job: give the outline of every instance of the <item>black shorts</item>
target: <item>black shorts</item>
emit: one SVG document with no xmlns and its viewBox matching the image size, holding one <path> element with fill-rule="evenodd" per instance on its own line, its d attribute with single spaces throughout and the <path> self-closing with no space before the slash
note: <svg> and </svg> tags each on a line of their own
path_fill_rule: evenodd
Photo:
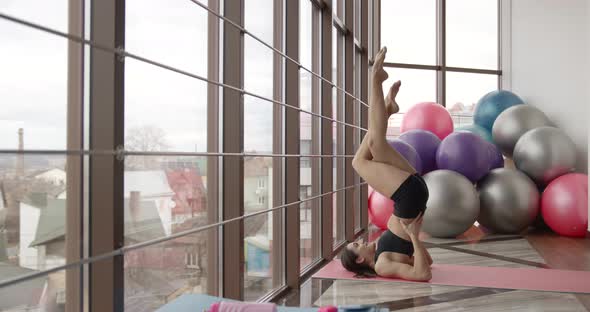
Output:
<svg viewBox="0 0 590 312">
<path fill-rule="evenodd" d="M 412 219 L 418 216 L 420 212 L 424 212 L 426 210 L 426 206 L 429 196 L 428 188 L 422 177 L 418 174 L 414 174 L 409 176 L 401 185 L 391 197 L 395 204 L 394 207 L 394 215 L 400 218 Z"/>
</svg>

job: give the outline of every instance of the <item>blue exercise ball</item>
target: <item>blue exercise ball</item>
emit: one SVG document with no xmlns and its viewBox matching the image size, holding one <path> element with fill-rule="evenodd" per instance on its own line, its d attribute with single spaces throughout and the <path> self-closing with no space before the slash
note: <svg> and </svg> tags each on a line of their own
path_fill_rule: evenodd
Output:
<svg viewBox="0 0 590 312">
<path fill-rule="evenodd" d="M 462 126 L 455 129 L 456 132 L 470 132 L 478 135 L 488 142 L 493 142 L 492 136 L 491 132 L 480 126 L 475 124 L 471 124 L 471 125 Z"/>
<path fill-rule="evenodd" d="M 502 90 L 497 90 L 488 93 L 479 100 L 476 106 L 474 114 L 474 123 L 486 129 L 490 132 L 492 131 L 493 125 L 497 117 L 505 110 L 510 107 L 517 105 L 524 104 L 524 101 L 518 96 L 510 91 Z"/>
</svg>

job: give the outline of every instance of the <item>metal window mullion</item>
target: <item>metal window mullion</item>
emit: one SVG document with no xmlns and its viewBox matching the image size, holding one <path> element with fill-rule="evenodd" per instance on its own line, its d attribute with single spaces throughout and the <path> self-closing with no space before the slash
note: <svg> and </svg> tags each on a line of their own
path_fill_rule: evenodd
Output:
<svg viewBox="0 0 590 312">
<path fill-rule="evenodd" d="M 363 47 L 371 47 L 376 38 L 369 36 L 369 30 L 371 26 L 369 19 L 369 3 L 366 1 L 361 1 L 361 31 L 362 33 L 361 40 Z M 365 50 L 361 55 L 361 78 L 360 99 L 368 103 L 368 88 L 369 66 L 369 51 Z M 361 188 L 361 210 L 360 219 L 361 228 L 366 229 L 368 226 L 368 187 L 364 184 Z M 368 120 L 368 107 L 361 105 L 360 108 L 360 125 L 367 130 Z M 362 142 L 363 137 L 368 132 L 361 130 L 360 142 Z"/>
<path fill-rule="evenodd" d="M 124 143 L 124 65 L 115 54 L 93 48 L 91 49 L 90 64 L 90 149 L 115 150 Z M 90 257 L 110 252 L 124 246 L 124 219 L 122 207 L 124 196 L 123 181 L 124 163 L 112 155 L 92 155 L 90 159 Z M 90 264 L 90 294 L 89 303 L 90 311 L 122 311 L 124 307 L 124 280 L 123 255 L 118 255 L 106 260 Z M 111 48 L 124 48 L 125 1 L 112 0 L 92 1 L 91 16 L 91 37 L 93 41 Z"/>
<path fill-rule="evenodd" d="M 244 292 L 244 222 L 242 220 L 224 226 L 222 231 L 223 257 L 222 261 L 223 281 L 223 297 L 233 299 L 242 300 Z M 244 212 L 244 162 L 242 157 L 222 157 L 222 164 L 222 219 L 226 220 L 241 216 Z M 239 153 L 243 151 L 243 136 L 244 124 L 243 97 L 241 93 L 225 87 L 223 91 L 221 116 L 222 128 L 222 152 Z M 244 36 L 237 28 L 223 26 L 223 69 L 223 83 L 243 90 L 244 62 Z M 244 21 L 244 0 L 224 0 L 223 11 L 224 16 L 243 27 Z"/>
<path fill-rule="evenodd" d="M 220 233 L 219 229 L 207 231 L 207 293 L 211 295 L 218 295 L 220 292 L 220 279 L 223 274 L 220 270 L 220 254 L 219 243 Z M 219 87 L 212 84 L 207 84 L 207 151 L 213 153 L 219 152 Z M 207 170 L 208 174 L 207 183 L 207 219 L 209 224 L 218 222 L 220 213 L 219 208 L 219 161 L 218 157 L 207 157 Z M 208 15 L 208 65 L 207 74 L 209 80 L 219 81 L 220 77 L 219 73 L 220 51 L 219 47 L 220 33 L 219 21 L 214 15 Z M 210 9 L 219 12 L 219 0 L 209 0 L 208 5 Z"/>
<path fill-rule="evenodd" d="M 373 41 L 371 46 L 373 50 L 370 50 L 369 59 L 371 61 L 373 60 L 373 56 L 380 50 L 381 46 L 381 0 L 371 1 L 372 13 L 372 19 L 370 27 L 372 28 L 372 35 Z"/>
<path fill-rule="evenodd" d="M 312 7 L 312 70 L 316 72 L 320 72 L 321 42 L 319 17 L 321 17 L 321 10 L 316 7 Z M 320 199 L 311 202 L 312 210 L 312 254 L 314 259 L 321 257 L 321 212 L 319 208 L 321 203 Z M 321 193 L 321 158 L 311 158 L 312 195 L 316 195 Z M 320 136 L 321 132 L 321 119 L 311 117 L 312 149 L 312 154 L 321 154 L 321 140 Z M 320 103 L 321 79 L 311 76 L 312 86 L 312 111 L 316 113 L 320 113 Z"/>
<path fill-rule="evenodd" d="M 354 27 L 352 27 L 353 31 L 344 36 L 344 87 L 347 92 L 355 94 L 354 85 L 355 78 L 353 73 L 354 65 L 355 48 L 354 39 Z M 343 211 L 344 215 L 344 236 L 345 240 L 353 240 L 355 227 L 355 210 L 354 199 L 355 189 L 347 189 L 344 194 L 344 207 Z M 343 168 L 344 172 L 343 177 L 344 186 L 354 185 L 354 171 L 352 167 L 352 159 L 347 158 L 339 160 L 343 162 Z M 345 104 L 341 107 L 344 111 L 344 119 L 346 123 L 355 124 L 353 105 L 357 105 L 352 97 L 344 97 Z M 344 130 L 344 153 L 351 154 L 355 152 L 353 128 L 347 127 Z M 344 9 L 345 15 L 345 22 L 347 26 L 354 25 L 354 1 L 346 1 Z"/>
<path fill-rule="evenodd" d="M 283 210 L 272 212 L 273 233 L 272 246 L 272 278 L 273 288 L 277 289 L 284 285 L 285 277 L 285 252 L 284 246 L 285 244 L 284 225 L 285 214 Z M 284 157 L 274 157 L 272 161 L 273 166 L 272 171 L 272 190 L 273 206 L 278 206 L 284 204 Z M 276 1 L 273 7 L 274 13 L 273 24 L 273 45 L 277 50 L 284 51 L 284 9 L 282 1 Z M 283 115 L 286 109 L 283 106 L 273 105 L 273 133 L 279 135 L 273 135 L 273 153 L 284 154 L 284 135 L 282 134 L 283 124 Z M 284 101 L 284 78 L 283 80 L 284 70 L 283 66 L 285 61 L 281 54 L 273 53 L 273 63 L 273 98 L 278 101 Z"/>
<path fill-rule="evenodd" d="M 498 28 L 498 36 L 497 40 L 498 44 L 498 65 L 497 69 L 501 72 L 498 76 L 498 89 L 511 89 L 511 57 L 509 52 L 511 47 L 510 41 L 511 35 L 511 0 L 498 0 L 498 6 L 497 18 Z"/>
<path fill-rule="evenodd" d="M 321 68 L 322 76 L 327 80 L 332 81 L 332 34 L 333 17 L 331 9 L 333 0 L 324 0 L 325 6 L 321 13 Z M 328 260 L 332 259 L 333 235 L 333 227 L 332 220 L 333 216 L 332 209 L 333 205 L 332 201 L 332 197 L 325 197 L 321 199 L 322 213 L 322 257 Z M 331 192 L 333 184 L 332 172 L 333 168 L 333 158 L 321 158 L 321 193 Z M 325 155 L 333 154 L 332 141 L 332 122 L 322 118 L 321 123 L 321 153 Z M 321 85 L 321 115 L 332 117 L 332 86 L 325 83 Z"/>
<path fill-rule="evenodd" d="M 446 36 L 446 0 L 441 0 L 436 2 L 437 22 L 436 26 L 437 40 L 437 65 L 441 67 L 437 72 L 437 83 L 436 88 L 437 102 L 443 106 L 446 106 Z"/>
<path fill-rule="evenodd" d="M 285 231 L 286 241 L 285 246 L 286 268 L 286 285 L 296 290 L 299 286 L 300 260 L 300 204 L 285 211 Z M 307 0 L 290 0 L 285 2 L 286 14 L 286 32 L 285 51 L 288 56 L 298 61 L 299 59 L 299 1 L 309 1 Z M 300 174 L 300 158 L 285 158 L 285 203 L 298 202 L 299 198 Z M 298 111 L 288 110 L 285 114 L 285 153 L 291 153 L 298 154 L 300 149 L 300 115 Z M 299 86 L 300 82 L 299 71 L 299 66 L 289 61 L 285 66 L 285 100 L 292 105 L 300 106 L 299 99 Z"/>
<path fill-rule="evenodd" d="M 84 239 L 82 228 L 84 215 L 82 210 L 83 196 L 83 155 L 67 155 L 66 160 L 66 192 L 67 196 L 66 205 L 66 226 L 65 243 L 66 259 L 68 263 L 79 261 L 83 256 L 83 247 Z M 68 41 L 67 124 L 67 149 L 84 149 L 84 127 L 84 44 Z M 66 270 L 65 290 L 66 294 L 65 312 L 71 312 L 83 311 L 83 281 L 81 267 Z M 83 0 L 69 0 L 68 25 L 68 32 L 80 36 L 84 36 L 85 9 Z"/>
</svg>

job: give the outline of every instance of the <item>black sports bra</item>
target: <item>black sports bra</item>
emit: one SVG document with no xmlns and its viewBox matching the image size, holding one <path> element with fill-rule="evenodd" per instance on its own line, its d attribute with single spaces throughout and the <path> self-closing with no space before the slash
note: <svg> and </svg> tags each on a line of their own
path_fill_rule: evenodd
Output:
<svg viewBox="0 0 590 312">
<path fill-rule="evenodd" d="M 375 255 L 374 261 L 377 262 L 379 255 L 383 252 L 392 252 L 404 254 L 408 255 L 410 258 L 414 252 L 414 248 L 412 242 L 406 240 L 399 237 L 389 230 L 385 230 L 381 235 L 377 243 L 377 247 Z"/>
</svg>

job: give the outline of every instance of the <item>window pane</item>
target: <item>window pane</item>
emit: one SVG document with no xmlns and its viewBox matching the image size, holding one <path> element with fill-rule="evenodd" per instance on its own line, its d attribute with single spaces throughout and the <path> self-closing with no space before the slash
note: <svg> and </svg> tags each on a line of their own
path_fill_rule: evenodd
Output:
<svg viewBox="0 0 590 312">
<path fill-rule="evenodd" d="M 66 263 L 67 176 L 65 156 L 41 155 L 24 155 L 0 155 L 0 229 L 0 268 L 3 272 L 2 279 L 13 277 L 57 267 Z M 65 271 L 59 271 L 46 277 L 15 285 L 5 289 L 0 289 L 0 310 L 4 311 L 10 307 L 25 306 L 30 308 L 37 307 L 41 310 L 50 310 L 53 306 L 65 304 Z M 45 301 L 39 301 L 43 287 L 47 287 Z M 69 241 L 73 246 L 79 245 L 79 241 Z"/>
<path fill-rule="evenodd" d="M 272 153 L 273 125 L 273 115 L 274 103 L 249 96 L 244 96 L 244 151 Z M 273 51 L 250 37 L 245 35 L 244 42 L 244 89 L 250 92 L 269 98 L 273 98 L 273 86 L 274 82 L 273 67 Z M 273 13 L 273 5 L 271 0 L 248 0 L 245 4 L 245 21 L 246 29 L 252 29 L 253 33 L 262 37 L 265 42 L 272 45 Z"/>
<path fill-rule="evenodd" d="M 58 36 L 2 19 L 0 25 L 0 96 L 2 100 L 0 118 L 0 149 L 52 149 L 63 150 L 67 148 L 68 40 Z M 67 176 L 66 155 L 2 154 L 0 158 L 0 272 L 0 279 L 9 279 L 60 266 L 66 264 Z M 63 310 L 66 300 L 65 269 L 45 276 L 0 289 L 0 311 L 44 311 Z M 68 32 L 68 0 L 46 1 L 0 1 L 0 12 L 63 32 Z M 71 241 L 72 246 L 80 246 L 80 241 Z M 81 285 L 69 285 L 76 290 Z M 69 156 L 73 160 L 79 156 Z"/>
<path fill-rule="evenodd" d="M 432 0 L 415 0 L 411 1 L 399 0 L 383 0 L 381 3 L 381 45 L 389 47 L 385 62 L 423 64 L 432 65 L 436 64 L 436 1 Z"/>
<path fill-rule="evenodd" d="M 361 0 L 354 0 L 355 12 L 354 11 L 355 17 L 354 15 L 355 27 L 355 37 L 359 42 L 363 42 L 360 40 L 362 40 L 363 34 L 361 34 L 361 24 L 362 20 L 361 11 Z"/>
<path fill-rule="evenodd" d="M 244 220 L 244 245 L 245 261 L 244 284 L 244 301 L 255 301 L 264 295 L 273 288 L 273 275 L 272 266 L 274 249 L 272 248 L 273 244 L 273 213 L 268 213 L 248 218 Z M 266 202 L 267 207 L 265 209 L 269 208 Z"/>
<path fill-rule="evenodd" d="M 267 213 L 244 220 L 244 245 L 246 266 L 244 273 L 244 299 L 251 301 L 258 299 L 273 288 L 273 278 L 281 279 L 272 275 L 273 252 L 271 247 L 273 243 L 273 213 Z M 262 100 L 249 96 L 244 96 L 244 148 L 246 152 L 273 153 L 273 136 L 274 130 L 273 121 L 274 103 Z M 273 66 L 274 52 L 248 36 L 244 36 L 244 88 L 253 93 L 269 98 L 274 98 L 274 73 Z M 273 174 L 273 159 L 269 157 L 246 157 L 244 161 L 244 197 L 245 213 L 273 208 L 272 178 Z M 269 44 L 273 45 L 274 14 L 272 0 L 246 0 L 244 4 L 244 14 L 245 28 Z"/>
<path fill-rule="evenodd" d="M 472 124 L 473 120 L 470 116 L 472 115 L 476 104 L 479 99 L 489 92 L 498 89 L 498 81 L 499 77 L 495 75 L 475 74 L 469 73 L 446 72 L 446 83 L 447 87 L 446 96 L 447 109 L 454 115 L 455 127 Z"/>
<path fill-rule="evenodd" d="M 355 92 L 355 96 L 360 99 L 361 95 L 361 82 L 362 78 L 361 65 L 361 54 L 355 51 L 354 81 L 355 86 L 354 88 Z M 361 227 L 360 220 L 361 211 L 360 186 L 354 187 L 354 200 L 355 222 L 355 229 L 359 229 Z M 362 103 L 355 101 L 354 108 L 354 124 L 360 126 L 361 126 L 361 111 Z M 354 129 L 354 150 L 357 151 L 361 143 L 361 129 Z M 354 183 L 355 185 L 360 183 L 360 177 L 353 169 L 354 175 Z"/>
<path fill-rule="evenodd" d="M 446 62 L 448 66 L 460 67 L 494 69 L 498 69 L 498 0 L 482 0 L 478 1 L 464 0 L 448 0 L 446 3 L 446 23 L 447 57 Z"/>
<path fill-rule="evenodd" d="M 414 105 L 421 102 L 436 102 L 436 72 L 428 70 L 421 70 L 394 68 L 385 68 L 390 78 L 383 84 L 384 96 L 386 96 L 389 89 L 394 82 L 398 80 L 402 81 L 401 87 L 396 99 L 397 102 L 400 107 L 400 113 L 393 115 L 389 120 L 387 136 L 391 138 L 398 136 L 404 112 Z"/>
<path fill-rule="evenodd" d="M 300 266 L 302 270 L 318 256 L 314 251 L 317 244 L 318 234 L 313 232 L 319 221 L 314 218 L 319 209 L 320 199 L 305 202 L 300 205 Z M 300 62 L 308 68 L 312 69 L 312 6 L 310 1 L 300 1 Z M 300 157 L 300 201 L 319 194 L 319 159 L 312 157 Z M 300 155 L 318 154 L 320 118 L 306 113 L 300 113 Z M 300 70 L 300 108 L 309 111 L 318 111 L 319 101 L 313 95 L 318 95 L 318 80 L 305 70 Z"/>
<path fill-rule="evenodd" d="M 0 51 L 0 95 L 2 111 L 0 115 L 0 148 L 9 149 L 18 149 L 18 131 L 21 127 L 24 131 L 24 149 L 66 149 L 67 79 L 67 40 L 63 38 L 5 20 L 0 20 L 0 37 L 2 41 Z M 67 1 L 61 0 L 48 2 L 42 1 L 0 1 L 0 11 L 13 16 L 43 24 L 67 32 Z"/>
<path fill-rule="evenodd" d="M 163 151 L 167 150 L 193 152 L 207 150 L 207 84 L 202 81 L 131 59 L 125 59 L 125 145 L 128 150 L 151 151 Z M 165 2 L 154 0 L 131 0 L 126 2 L 126 48 L 130 51 L 199 75 L 207 76 L 207 45 L 202 43 L 207 43 L 207 12 L 193 3 L 177 0 Z"/>
<path fill-rule="evenodd" d="M 124 274 L 125 296 L 125 311 L 154 311 L 169 304 L 182 295 L 194 293 L 207 293 L 208 269 L 207 263 L 208 239 L 215 229 L 211 229 L 132 251 L 125 254 L 124 264 L 125 268 Z M 194 227 L 199 226 L 193 223 Z"/>
<path fill-rule="evenodd" d="M 128 51 L 201 76 L 207 76 L 207 24 L 208 12 L 190 1 L 172 0 L 164 2 L 157 0 L 126 0 L 125 41 L 125 46 Z M 206 0 L 201 2 L 207 4 Z"/>
<path fill-rule="evenodd" d="M 65 289 L 59 289 L 54 287 L 56 283 L 64 283 L 67 270 L 61 270 L 42 277 L 33 279 L 6 287 L 0 288 L 0 310 L 12 312 L 45 311 L 65 311 L 66 297 Z M 29 269 L 20 267 L 10 263 L 0 261 L 0 269 L 3 272 L 2 279 L 9 279 L 22 275 L 34 273 L 36 271 Z M 80 289 L 83 285 L 72 285 L 75 289 Z"/>
<path fill-rule="evenodd" d="M 207 157 L 181 157 L 137 156 L 125 159 L 124 186 L 124 232 L 125 244 L 129 245 L 168 236 L 194 228 L 210 224 L 207 191 Z M 125 297 L 125 307 L 130 308 L 139 305 L 148 310 L 153 310 L 167 303 L 166 296 L 176 293 L 207 293 L 207 256 L 208 232 L 202 232 L 133 251 L 124 255 Z M 148 163 L 145 167 L 158 168 L 149 170 L 133 169 L 136 163 Z"/>
<path fill-rule="evenodd" d="M 334 27 L 333 46 L 333 74 L 334 80 L 338 87 L 344 89 L 344 75 L 345 71 L 344 56 L 344 38 Z M 338 192 L 333 194 L 333 236 L 335 245 L 344 240 L 344 192 Z M 333 87 L 333 118 L 339 121 L 344 121 L 345 105 L 345 93 L 337 88 Z M 344 155 L 344 125 L 340 123 L 332 122 L 333 132 L 333 155 Z M 340 157 L 333 157 L 333 190 L 344 187 L 344 159 Z"/>
<path fill-rule="evenodd" d="M 5 14 L 21 19 L 39 24 L 62 32 L 68 32 L 68 0 L 43 1 L 33 0 L 19 0 L 17 1 L 0 1 L 0 11 Z M 11 33 L 13 37 L 19 34 L 10 28 L 5 28 L 5 23 L 15 25 L 13 22 L 2 20 L 2 27 L 0 27 L 3 40 L 10 37 L 3 37 Z M 30 29 L 37 34 L 45 34 L 42 32 Z M 29 38 L 21 38 L 23 44 Z M 47 50 L 38 49 L 35 51 L 42 51 L 47 52 Z M 17 26 L 21 29 L 26 26 Z M 54 35 L 46 35 L 54 38 Z M 33 39 L 31 42 L 35 42 Z"/>
</svg>

